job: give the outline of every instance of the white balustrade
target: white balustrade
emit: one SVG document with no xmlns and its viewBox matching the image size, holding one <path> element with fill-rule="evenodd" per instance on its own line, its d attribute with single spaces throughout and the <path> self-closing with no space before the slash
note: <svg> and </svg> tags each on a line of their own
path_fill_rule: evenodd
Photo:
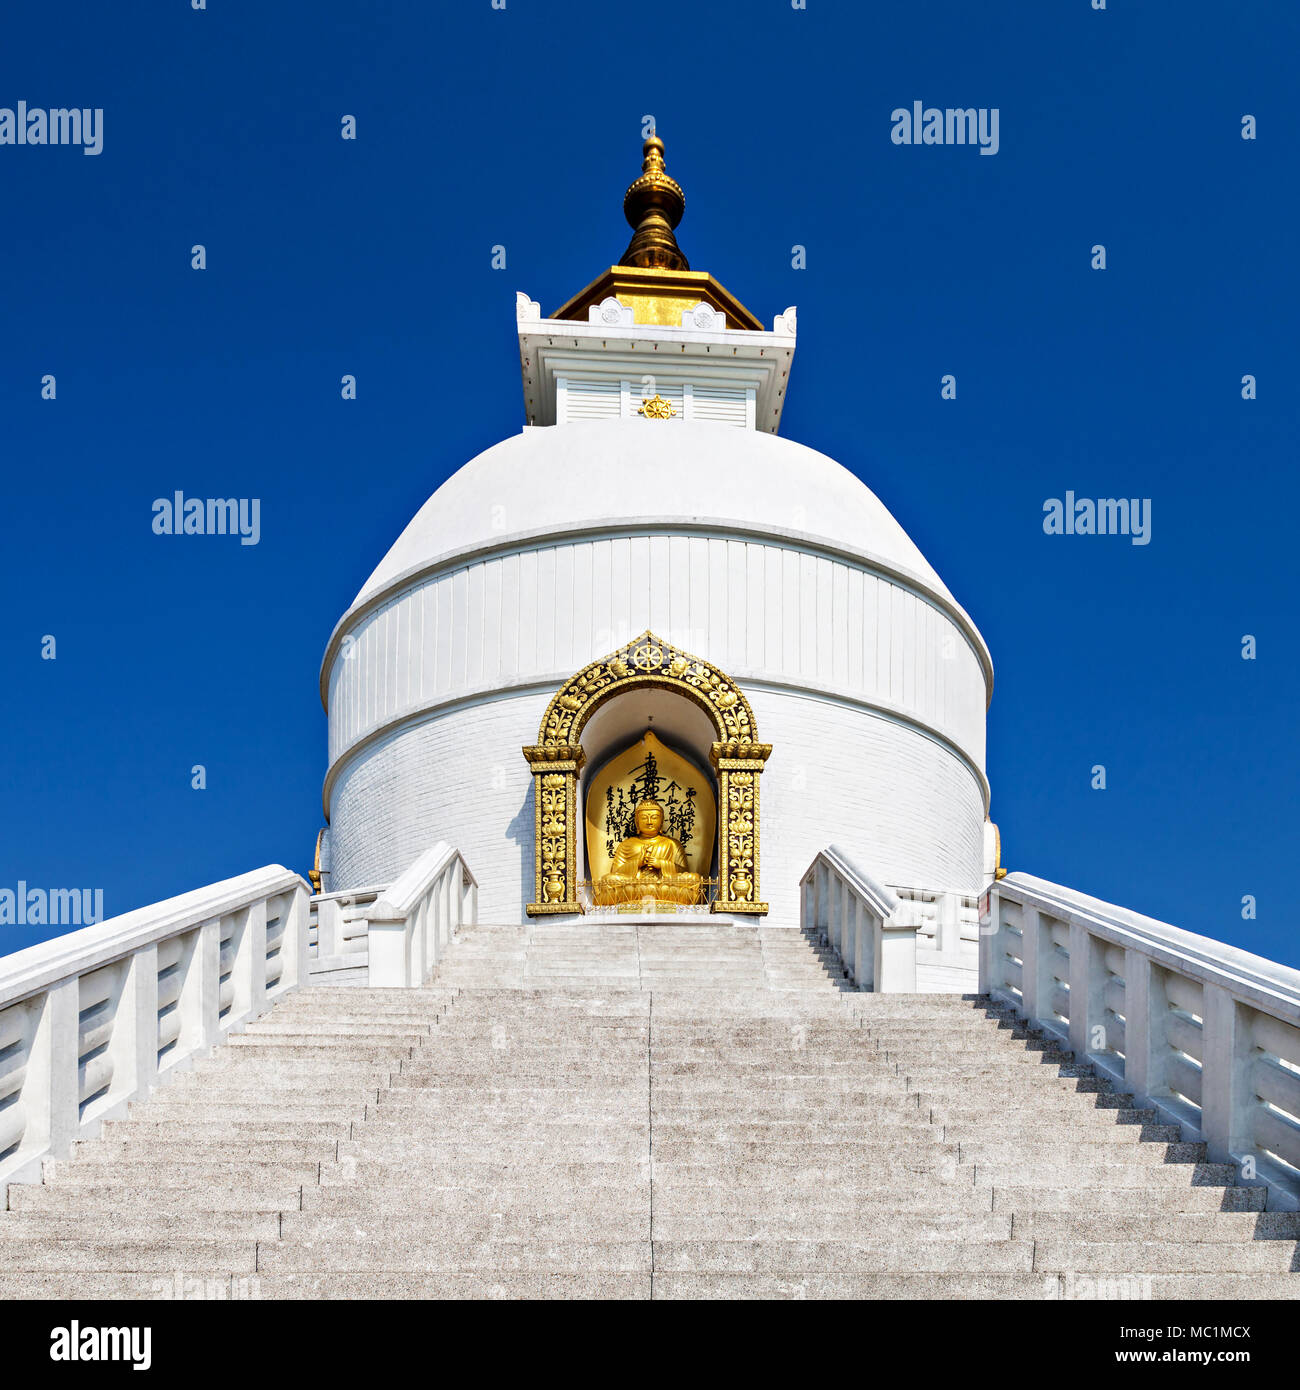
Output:
<svg viewBox="0 0 1300 1390">
<path fill-rule="evenodd" d="M 860 990 L 878 992 L 914 992 L 916 988 L 916 955 L 917 919 L 894 920 L 900 902 L 890 890 L 874 881 L 840 846 L 832 846 L 818 854 L 801 880 L 802 919 L 805 930 L 817 932 L 839 955 L 847 971 Z"/>
<path fill-rule="evenodd" d="M 311 898 L 312 948 L 311 973 L 320 983 L 331 973 L 343 970 L 357 970 L 368 965 L 368 908 L 383 894 L 386 885 L 373 885 L 316 895 Z"/>
<path fill-rule="evenodd" d="M 379 987 L 421 987 L 430 977 L 459 925 L 477 921 L 477 883 L 458 851 L 440 841 L 424 853 L 367 909 L 369 985 Z"/>
<path fill-rule="evenodd" d="M 54 938 L 0 959 L 0 1181 L 37 1181 L 43 1159 L 65 1156 L 73 1139 L 93 1137 L 103 1120 L 123 1115 L 129 1102 L 147 1096 L 162 1076 L 190 1065 L 222 1038 L 265 1011 L 275 999 L 307 981 L 308 886 L 297 874 L 272 865 Z"/>
<path fill-rule="evenodd" d="M 981 906 L 980 989 L 1055 1036 L 1189 1137 L 1206 1143 L 1209 1160 L 1237 1164 L 1241 1181 L 1267 1183 L 1270 1207 L 1300 1209 L 1300 971 L 1018 872 L 993 884 Z"/>
</svg>

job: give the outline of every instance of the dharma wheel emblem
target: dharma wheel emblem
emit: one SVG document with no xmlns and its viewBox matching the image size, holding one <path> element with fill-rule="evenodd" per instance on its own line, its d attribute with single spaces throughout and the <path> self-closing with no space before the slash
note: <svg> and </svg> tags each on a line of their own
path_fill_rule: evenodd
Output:
<svg viewBox="0 0 1300 1390">
<path fill-rule="evenodd" d="M 664 654 L 662 647 L 649 643 L 641 643 L 630 654 L 634 665 L 641 671 L 649 671 L 657 669 L 662 665 Z"/>
<path fill-rule="evenodd" d="M 637 413 L 647 418 L 665 419 L 675 417 L 677 412 L 670 402 L 657 393 L 652 398 L 643 398 L 642 404 L 638 409 Z"/>
</svg>

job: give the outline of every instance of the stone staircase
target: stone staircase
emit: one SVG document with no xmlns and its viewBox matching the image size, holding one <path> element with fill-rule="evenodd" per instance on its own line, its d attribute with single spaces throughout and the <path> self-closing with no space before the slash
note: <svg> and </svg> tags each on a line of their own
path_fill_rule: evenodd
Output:
<svg viewBox="0 0 1300 1390">
<path fill-rule="evenodd" d="M 42 1185 L 12 1185 L 0 1221 L 0 1297 L 715 1297 L 1300 1298 L 1300 1216 L 1263 1210 L 1263 1189 L 1233 1186 L 1234 1176 L 1062 1053 L 976 998 L 852 993 L 833 955 L 796 931 L 701 921 L 633 923 L 612 916 L 571 925 L 466 928 L 424 991 L 307 986 L 47 1171 Z"/>
</svg>

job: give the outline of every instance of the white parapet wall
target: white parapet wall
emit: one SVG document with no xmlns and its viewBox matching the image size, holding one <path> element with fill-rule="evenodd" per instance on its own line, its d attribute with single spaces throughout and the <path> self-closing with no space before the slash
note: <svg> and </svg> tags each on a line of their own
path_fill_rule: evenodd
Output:
<svg viewBox="0 0 1300 1390">
<path fill-rule="evenodd" d="M 1210 1161 L 1236 1164 L 1242 1183 L 1268 1185 L 1270 1208 L 1300 1209 L 1300 971 L 1046 881 L 1016 872 L 994 884 L 981 903 L 980 991 L 1014 1006 L 1023 1017 L 1066 1042 L 1073 1052 L 1182 1129 L 1185 1137 L 1205 1142 Z"/>
<path fill-rule="evenodd" d="M 418 988 L 427 982 L 459 926 L 477 921 L 478 884 L 457 850 L 440 840 L 423 853 L 367 910 L 368 983 L 373 987 Z"/>
<path fill-rule="evenodd" d="M 839 955 L 848 974 L 864 992 L 975 993 L 978 987 L 978 893 L 955 889 L 906 887 L 879 884 L 843 846 L 831 846 L 816 857 L 800 881 L 802 926 L 825 940 Z"/>
<path fill-rule="evenodd" d="M 820 935 L 839 955 L 850 977 L 863 991 L 900 993 L 917 991 L 917 921 L 898 918 L 899 900 L 891 891 L 871 878 L 842 847 L 833 845 L 818 854 L 801 879 L 801 920 L 805 930 Z"/>
<path fill-rule="evenodd" d="M 311 949 L 310 972 L 314 983 L 327 983 L 358 977 L 365 982 L 368 965 L 368 909 L 385 891 L 387 884 L 377 884 L 336 892 L 327 892 L 314 895 L 311 900 Z"/>
<path fill-rule="evenodd" d="M 275 864 L 75 931 L 0 958 L 0 1181 L 39 1181 L 43 1159 L 65 1157 L 73 1140 L 92 1137 L 104 1120 L 122 1116 L 131 1100 L 145 1097 L 164 1078 L 184 1068 L 308 979 L 308 885 L 300 876 Z"/>
</svg>

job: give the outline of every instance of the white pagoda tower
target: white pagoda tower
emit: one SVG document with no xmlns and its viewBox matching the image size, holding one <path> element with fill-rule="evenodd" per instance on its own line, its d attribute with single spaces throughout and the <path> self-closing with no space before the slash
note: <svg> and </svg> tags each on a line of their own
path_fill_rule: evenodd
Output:
<svg viewBox="0 0 1300 1390">
<path fill-rule="evenodd" d="M 985 764 L 985 715 L 993 683 L 990 654 L 976 626 L 886 507 L 847 467 L 778 433 L 796 346 L 796 310 L 776 315 L 770 330 L 710 275 L 691 269 L 674 236 L 685 198 L 664 169 L 663 142 L 652 135 L 623 207 L 635 234 L 624 256 L 548 317 L 522 292 L 516 310 L 525 412 L 522 429 L 465 464 L 419 510 L 336 625 L 319 676 L 330 729 L 319 866 L 328 890 L 391 882 L 436 838 L 456 845 L 476 870 L 484 922 L 591 909 L 582 885 L 596 876 L 582 817 L 601 767 L 649 731 L 698 775 L 700 797 L 718 805 L 716 848 L 702 865 L 713 910 L 797 927 L 800 880 L 813 857 L 834 839 L 849 845 L 883 882 L 930 903 L 946 894 L 971 899 L 997 870 Z M 974 987 L 974 939 L 965 958 Z M 746 800 L 738 821 L 727 807 Z"/>
</svg>

